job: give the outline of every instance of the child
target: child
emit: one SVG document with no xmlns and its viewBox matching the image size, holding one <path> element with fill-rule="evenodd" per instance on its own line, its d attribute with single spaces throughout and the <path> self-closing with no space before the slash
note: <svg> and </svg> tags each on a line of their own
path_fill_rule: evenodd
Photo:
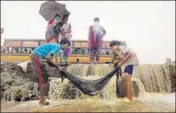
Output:
<svg viewBox="0 0 176 113">
<path fill-rule="evenodd" d="M 119 68 L 123 65 L 125 65 L 125 67 L 124 71 L 122 75 L 122 89 L 124 89 L 124 95 L 130 100 L 132 100 L 132 88 L 131 77 L 133 73 L 133 70 L 134 66 L 138 65 L 138 59 L 136 54 L 133 50 L 126 46 L 121 45 L 120 41 L 111 41 L 110 44 L 111 49 L 117 53 L 122 60 L 118 63 L 117 67 L 119 67 Z"/>
<path fill-rule="evenodd" d="M 72 36 L 71 32 L 72 32 L 71 25 L 69 23 L 65 23 L 65 25 L 64 23 L 61 29 L 62 37 L 61 41 L 62 40 L 64 40 L 65 39 L 70 41 L 71 44 L 71 41 Z M 66 63 L 67 63 L 68 57 L 71 51 L 71 46 L 70 46 L 64 51 L 63 56 L 61 59 L 61 63 L 62 62 L 64 61 Z"/>
</svg>

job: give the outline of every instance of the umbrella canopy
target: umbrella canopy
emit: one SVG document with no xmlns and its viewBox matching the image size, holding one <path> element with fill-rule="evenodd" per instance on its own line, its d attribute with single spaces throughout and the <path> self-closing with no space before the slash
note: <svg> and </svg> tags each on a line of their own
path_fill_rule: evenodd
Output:
<svg viewBox="0 0 176 113">
<path fill-rule="evenodd" d="M 69 17 L 70 13 L 67 9 L 66 10 L 65 4 L 63 4 L 53 1 L 48 1 L 43 3 L 42 2 L 39 13 L 43 16 L 46 21 L 51 20 L 53 20 L 55 16 L 56 14 L 57 16 L 57 14 L 61 16 L 62 20 L 63 18 L 64 17 L 68 15 Z"/>
</svg>

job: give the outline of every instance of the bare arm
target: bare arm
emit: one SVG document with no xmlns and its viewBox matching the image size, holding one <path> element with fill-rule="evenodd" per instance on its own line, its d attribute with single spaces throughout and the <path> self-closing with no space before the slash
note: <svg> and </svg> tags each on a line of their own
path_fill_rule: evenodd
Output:
<svg viewBox="0 0 176 113">
<path fill-rule="evenodd" d="M 111 64 L 113 63 L 115 59 L 115 55 L 114 54 L 112 55 Z"/>
<path fill-rule="evenodd" d="M 68 65 L 68 62 L 66 58 L 65 61 L 66 65 Z"/>
<path fill-rule="evenodd" d="M 52 61 L 53 57 L 53 54 L 48 54 L 46 58 L 48 64 L 50 64 L 50 65 L 55 67 L 55 68 L 59 69 L 59 67 Z"/>
<path fill-rule="evenodd" d="M 125 56 L 122 60 L 118 65 L 118 67 L 120 67 L 127 61 L 132 57 L 132 54 L 128 52 L 127 52 Z"/>
</svg>

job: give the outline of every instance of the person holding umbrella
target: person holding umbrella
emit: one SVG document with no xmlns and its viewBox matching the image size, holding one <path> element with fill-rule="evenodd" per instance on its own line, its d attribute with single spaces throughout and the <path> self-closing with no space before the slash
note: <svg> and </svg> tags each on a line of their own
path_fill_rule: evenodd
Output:
<svg viewBox="0 0 176 113">
<path fill-rule="evenodd" d="M 54 19 L 55 20 L 50 20 L 48 23 L 47 30 L 45 35 L 47 43 L 59 43 L 59 38 L 58 40 L 60 33 L 60 27 L 62 23 L 61 24 L 61 19 L 60 15 L 57 14 Z M 58 62 L 58 56 L 56 56 L 55 61 Z"/>
<path fill-rule="evenodd" d="M 61 39 L 62 41 L 63 35 L 62 37 L 63 33 L 61 31 L 62 26 L 68 21 L 68 16 L 69 18 L 70 12 L 65 8 L 65 4 L 63 4 L 59 3 L 54 0 L 45 2 L 41 5 L 40 10 L 40 12 L 39 13 L 44 17 L 46 21 L 50 21 L 48 23 L 47 30 L 45 35 L 47 43 L 60 43 Z M 56 56 L 56 62 L 58 62 L 58 58 Z"/>
<path fill-rule="evenodd" d="M 47 21 L 49 21 L 48 24 L 47 28 L 46 37 L 47 42 L 53 42 L 58 43 L 62 40 L 60 39 L 58 39 L 59 36 L 59 38 L 63 37 L 58 35 L 62 34 L 60 32 L 61 27 L 68 21 L 68 18 L 70 14 L 70 12 L 66 9 L 65 4 L 63 4 L 59 3 L 54 0 L 50 1 L 52 0 L 42 3 L 40 9 L 39 14 Z"/>
<path fill-rule="evenodd" d="M 60 32 L 60 30 L 59 26 L 61 26 L 62 22 L 61 24 L 61 19 L 60 15 L 56 15 L 54 19 L 55 20 L 49 20 L 46 33 L 45 35 L 47 43 L 54 42 L 54 43 L 58 43 L 58 36 Z"/>
</svg>

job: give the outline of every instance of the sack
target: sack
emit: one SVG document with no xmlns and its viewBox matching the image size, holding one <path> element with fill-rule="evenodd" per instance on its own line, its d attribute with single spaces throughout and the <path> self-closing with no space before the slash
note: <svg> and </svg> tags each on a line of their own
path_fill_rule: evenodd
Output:
<svg viewBox="0 0 176 113">
<path fill-rule="evenodd" d="M 60 73 L 62 78 L 62 82 L 64 77 L 71 81 L 71 83 L 72 83 L 80 90 L 85 94 L 90 95 L 90 96 L 97 95 L 109 82 L 112 77 L 112 76 L 120 69 L 116 67 L 116 68 L 113 69 L 113 70 L 102 77 L 96 80 L 87 80 L 71 74 L 72 73 L 65 72 L 67 71 L 61 71 Z"/>
<path fill-rule="evenodd" d="M 22 62 L 16 65 L 20 65 L 18 66 L 22 67 L 22 69 L 26 74 L 29 62 Z"/>
</svg>

